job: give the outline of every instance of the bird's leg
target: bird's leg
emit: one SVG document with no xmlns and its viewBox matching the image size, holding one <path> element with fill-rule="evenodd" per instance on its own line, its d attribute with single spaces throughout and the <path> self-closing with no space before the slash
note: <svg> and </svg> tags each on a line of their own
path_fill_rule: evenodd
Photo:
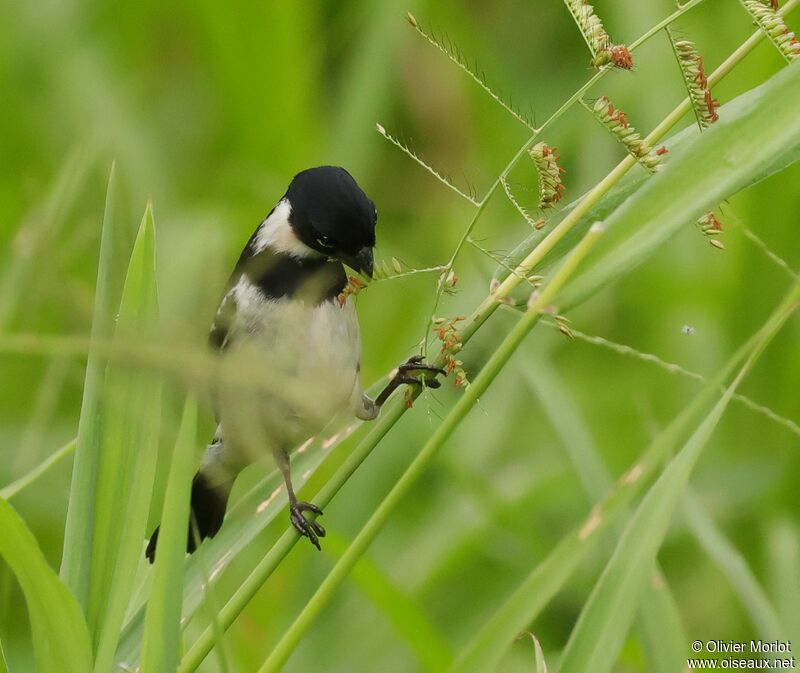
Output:
<svg viewBox="0 0 800 673">
<path fill-rule="evenodd" d="M 308 538 L 315 547 L 320 550 L 319 538 L 326 535 L 325 528 L 314 520 L 310 520 L 305 517 L 304 512 L 308 511 L 317 516 L 322 515 L 322 510 L 314 504 L 297 500 L 291 481 L 290 462 L 289 454 L 283 449 L 274 449 L 273 454 L 276 462 L 283 476 L 289 501 L 290 519 L 292 524 L 300 534 Z"/>
<path fill-rule="evenodd" d="M 375 400 L 375 405 L 380 408 L 395 390 L 403 384 L 414 385 L 423 385 L 430 388 L 438 388 L 442 384 L 434 377 L 439 374 L 447 375 L 444 369 L 425 363 L 420 355 L 411 358 L 406 362 L 400 365 L 385 388 Z M 422 374 L 418 378 L 415 374 Z"/>
</svg>

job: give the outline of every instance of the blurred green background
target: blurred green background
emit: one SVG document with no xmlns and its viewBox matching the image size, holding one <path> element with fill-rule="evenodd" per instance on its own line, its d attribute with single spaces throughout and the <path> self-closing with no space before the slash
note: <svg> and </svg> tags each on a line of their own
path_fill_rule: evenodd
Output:
<svg viewBox="0 0 800 673">
<path fill-rule="evenodd" d="M 208 0 L 124 3 L 38 0 L 3 4 L 0 10 L 0 331 L 85 336 L 89 329 L 105 184 L 112 159 L 116 161 L 124 193 L 120 210 L 131 239 L 148 197 L 154 202 L 165 341 L 204 335 L 227 274 L 244 243 L 297 171 L 316 164 L 345 165 L 379 207 L 378 258 L 396 257 L 413 268 L 446 262 L 473 209 L 390 145 L 374 129 L 378 121 L 461 187 L 481 196 L 529 133 L 407 25 L 403 14 L 411 9 L 424 27 L 446 34 L 485 74 L 490 85 L 542 122 L 590 76 L 589 55 L 562 1 L 383 1 L 221 3 Z M 370 550 L 371 571 L 357 573 L 304 640 L 286 671 L 420 671 L 407 631 L 386 613 L 389 585 L 418 609 L 446 646 L 456 651 L 528 571 L 586 514 L 591 505 L 531 381 L 560 399 L 560 409 L 586 430 L 615 477 L 634 461 L 651 437 L 682 409 L 698 388 L 690 381 L 541 326 L 452 439 L 432 470 Z M 795 269 L 800 268 L 800 164 L 722 204 L 725 252 L 714 249 L 690 226 L 643 267 L 570 314 L 573 326 L 711 375 L 764 320 L 784 292 L 789 278 L 743 236 L 739 222 L 752 228 Z M 734 403 L 697 471 L 693 485 L 702 504 L 748 562 L 796 635 L 800 577 L 785 577 L 786 555 L 798 554 L 799 435 Z M 226 637 L 230 671 L 253 671 L 410 460 L 459 392 L 449 387 L 421 398 L 324 514 L 331 537 L 322 554 L 299 545 Z M 13 481 L 76 434 L 84 360 L 2 354 L 0 358 L 0 485 Z M 750 639 L 756 635 L 734 589 L 678 517 L 660 558 L 690 638 Z M 359 296 L 367 384 L 410 355 L 426 329 L 435 277 L 424 275 L 378 284 Z M 589 94 L 611 96 L 647 132 L 686 94 L 667 39 L 661 35 L 637 52 L 634 72 L 614 72 Z M 561 152 L 569 202 L 602 178 L 624 154 L 585 111 L 576 106 L 542 138 Z M 800 325 L 795 317 L 784 329 L 743 385 L 742 392 L 787 418 L 800 420 Z M 734 0 L 709 0 L 678 22 L 678 34 L 696 41 L 711 70 L 753 31 L 749 18 Z M 55 567 L 60 557 L 70 469 L 68 460 L 14 500 Z M 532 626 L 547 654 L 558 655 L 610 549 L 593 557 Z M 31 671 L 24 601 L 5 565 L 0 567 L 0 634 L 12 673 Z M 675 9 L 670 0 L 598 0 L 595 5 L 615 40 L 628 43 Z M 468 248 L 456 264 L 460 291 L 439 310 L 447 317 L 467 313 L 486 294 L 494 263 Z M 502 254 L 528 233 L 528 226 L 499 194 L 475 230 L 484 247 Z M 763 81 L 784 62 L 765 42 L 714 93 L 723 102 Z M 467 372 L 475 372 L 514 320 L 499 311 L 464 353 Z M 533 671 L 532 643 L 524 638 L 512 647 L 503 671 Z M 651 670 L 641 645 L 632 637 L 617 670 Z M 511 187 L 530 205 L 536 201 L 536 184 L 516 175 Z M 287 523 L 280 517 L 249 553 L 261 555 Z M 212 656 L 203 670 L 219 670 Z"/>
</svg>

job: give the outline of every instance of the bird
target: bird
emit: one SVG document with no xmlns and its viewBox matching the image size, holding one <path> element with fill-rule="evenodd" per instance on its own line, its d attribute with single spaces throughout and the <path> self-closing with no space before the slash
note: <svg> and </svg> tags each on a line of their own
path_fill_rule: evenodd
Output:
<svg viewBox="0 0 800 673">
<path fill-rule="evenodd" d="M 415 355 L 395 369 L 385 389 L 373 400 L 365 393 L 361 380 L 361 339 L 353 297 L 344 291 L 349 282 L 345 266 L 371 279 L 373 272 L 377 217 L 377 208 L 346 169 L 335 166 L 318 166 L 295 174 L 286 192 L 249 238 L 230 276 L 209 332 L 209 346 L 232 373 L 231 383 L 222 382 L 212 398 L 218 426 L 191 484 L 191 510 L 186 549 L 191 554 L 203 539 L 214 537 L 222 526 L 229 497 L 237 475 L 266 451 L 271 453 L 282 475 L 288 497 L 290 522 L 318 549 L 326 531 L 316 518 L 323 514 L 318 505 L 298 500 L 291 480 L 290 453 L 325 427 L 336 416 L 349 413 L 363 420 L 374 420 L 391 394 L 404 384 L 438 387 L 437 375 L 446 373 Z M 146 547 L 146 558 L 154 563 L 160 529 L 156 527 Z"/>
</svg>

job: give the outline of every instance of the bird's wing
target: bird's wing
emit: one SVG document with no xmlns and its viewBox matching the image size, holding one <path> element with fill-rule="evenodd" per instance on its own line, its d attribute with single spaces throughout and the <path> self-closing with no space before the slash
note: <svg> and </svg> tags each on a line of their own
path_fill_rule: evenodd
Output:
<svg viewBox="0 0 800 673">
<path fill-rule="evenodd" d="M 255 250 L 255 240 L 261 227 L 258 227 L 243 249 L 227 283 L 224 295 L 217 309 L 209 334 L 209 345 L 213 350 L 222 351 L 231 343 L 235 333 L 235 324 L 238 308 L 234 289 L 244 273 L 248 265 L 252 262 Z"/>
<path fill-rule="evenodd" d="M 235 295 L 230 288 L 221 301 L 213 321 L 209 334 L 209 346 L 216 351 L 224 351 L 229 344 L 234 333 L 234 323 L 237 311 L 237 305 Z"/>
</svg>

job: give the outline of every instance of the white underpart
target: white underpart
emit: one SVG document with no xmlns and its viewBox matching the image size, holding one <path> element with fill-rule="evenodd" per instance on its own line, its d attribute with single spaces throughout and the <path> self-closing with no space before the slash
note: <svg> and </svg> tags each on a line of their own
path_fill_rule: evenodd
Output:
<svg viewBox="0 0 800 673">
<path fill-rule="evenodd" d="M 226 364 L 245 379 L 258 382 L 260 400 L 254 408 L 238 395 L 238 389 L 234 387 L 235 398 L 223 401 L 220 414 L 226 437 L 244 432 L 246 437 L 239 440 L 240 445 L 258 435 L 257 447 L 279 446 L 292 448 L 318 432 L 336 415 L 347 411 L 365 419 L 376 417 L 377 409 L 364 397 L 359 375 L 360 347 L 359 328 L 354 303 L 349 299 L 342 305 L 335 299 L 313 305 L 284 298 L 277 299 L 267 298 L 246 276 L 242 276 L 228 294 L 237 304 L 236 318 L 230 330 L 235 332 L 225 353 Z M 255 418 L 259 427 L 252 428 Z M 209 455 L 209 460 L 219 459 Z"/>
<path fill-rule="evenodd" d="M 282 199 L 276 206 L 272 213 L 262 222 L 256 234 L 255 241 L 255 252 L 259 252 L 268 246 L 277 252 L 288 254 L 296 258 L 320 257 L 320 253 L 314 250 L 299 240 L 294 231 L 289 220 L 291 212 L 291 205 L 287 199 Z"/>
</svg>

